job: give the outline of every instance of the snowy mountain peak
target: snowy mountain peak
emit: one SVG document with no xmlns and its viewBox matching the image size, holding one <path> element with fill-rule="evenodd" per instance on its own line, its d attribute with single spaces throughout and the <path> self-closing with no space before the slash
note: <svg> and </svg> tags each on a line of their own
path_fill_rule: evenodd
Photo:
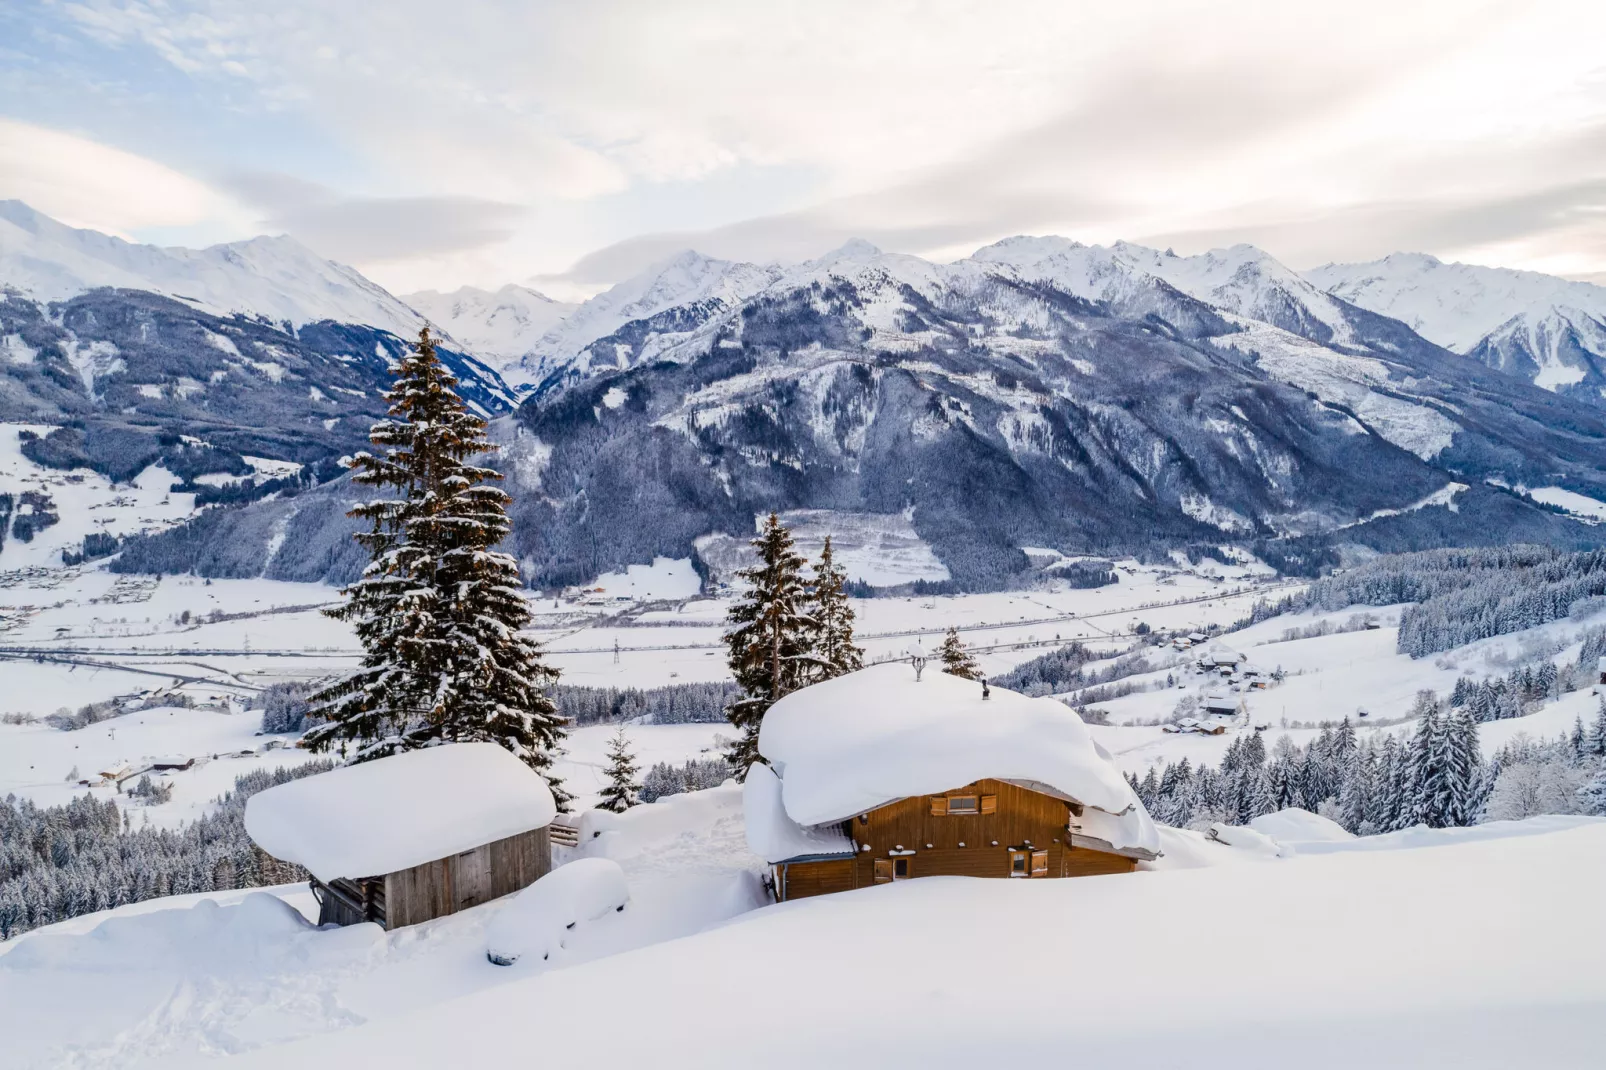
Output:
<svg viewBox="0 0 1606 1070">
<path fill-rule="evenodd" d="M 402 300 L 455 340 L 473 352 L 502 365 L 516 361 L 536 345 L 542 336 L 574 311 L 578 305 L 556 301 L 537 291 L 515 284 L 507 284 L 493 292 L 468 285 L 450 293 L 423 291 L 403 296 Z"/>
<path fill-rule="evenodd" d="M 1433 342 L 1550 389 L 1585 393 L 1598 401 L 1606 387 L 1600 366 L 1606 355 L 1606 287 L 1528 271 L 1445 262 L 1424 253 L 1397 253 L 1369 263 L 1329 264 L 1305 273 L 1310 282 L 1357 306 L 1402 321 Z"/>
<path fill-rule="evenodd" d="M 324 320 L 372 326 L 404 335 L 416 330 L 420 319 L 410 308 L 352 268 L 323 259 L 291 237 L 261 237 L 195 250 L 132 243 L 94 231 L 68 227 L 18 201 L 0 202 L 0 288 L 10 287 L 41 301 L 61 301 L 94 289 L 107 287 L 148 291 L 179 300 L 201 310 L 225 316 L 238 314 L 296 326 Z"/>
</svg>

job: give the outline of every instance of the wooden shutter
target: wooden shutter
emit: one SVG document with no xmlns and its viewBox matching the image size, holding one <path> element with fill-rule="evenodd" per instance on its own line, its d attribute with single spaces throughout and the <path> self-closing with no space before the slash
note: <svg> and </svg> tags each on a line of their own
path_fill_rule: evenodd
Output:
<svg viewBox="0 0 1606 1070">
<path fill-rule="evenodd" d="M 1034 850 L 1031 854 L 1031 877 L 1043 877 L 1048 875 L 1048 852 L 1044 850 Z"/>
<path fill-rule="evenodd" d="M 997 807 L 997 799 L 996 795 L 982 795 L 980 802 L 980 811 L 983 815 L 996 813 Z"/>
<path fill-rule="evenodd" d="M 874 882 L 879 883 L 889 882 L 893 880 L 893 868 L 891 859 L 874 859 Z"/>
<path fill-rule="evenodd" d="M 930 799 L 930 812 L 931 816 L 945 816 L 947 813 L 947 801 L 946 797 L 934 797 Z"/>
</svg>

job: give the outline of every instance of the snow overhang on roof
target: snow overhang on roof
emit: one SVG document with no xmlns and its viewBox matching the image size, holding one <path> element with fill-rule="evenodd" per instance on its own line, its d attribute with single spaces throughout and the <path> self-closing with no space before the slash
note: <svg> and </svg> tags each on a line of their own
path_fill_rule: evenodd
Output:
<svg viewBox="0 0 1606 1070">
<path fill-rule="evenodd" d="M 797 824 L 786 813 L 781 800 L 781 782 L 770 767 L 759 763 L 750 768 L 743 787 L 743 808 L 747 843 L 751 851 L 768 862 L 774 863 L 836 857 L 850 857 L 855 853 L 852 841 L 837 826 L 805 827 Z"/>
<path fill-rule="evenodd" d="M 980 683 L 947 675 L 929 665 L 918 681 L 910 664 L 895 662 L 875 666 L 803 689 L 781 699 L 765 716 L 757 748 L 776 769 L 785 816 L 795 825 L 808 828 L 837 822 L 901 798 L 938 793 L 985 778 L 1040 783 L 1055 793 L 1116 817 L 1115 846 L 1158 850 L 1158 833 L 1128 783 L 1073 710 L 1052 698 L 1031 698 L 994 686 L 985 700 Z"/>
<path fill-rule="evenodd" d="M 248 800 L 244 820 L 248 835 L 271 856 L 303 866 L 321 881 L 382 875 L 402 870 L 549 825 L 557 810 L 547 782 L 511 753 L 492 743 L 474 742 L 432 747 L 333 770 L 264 790 Z"/>
</svg>

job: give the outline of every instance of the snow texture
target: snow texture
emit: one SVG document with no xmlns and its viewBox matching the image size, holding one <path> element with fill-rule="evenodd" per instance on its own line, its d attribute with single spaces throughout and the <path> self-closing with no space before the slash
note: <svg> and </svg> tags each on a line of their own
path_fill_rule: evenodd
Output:
<svg viewBox="0 0 1606 1070">
<path fill-rule="evenodd" d="M 1606 879 L 1606 821 L 1584 827 L 1425 850 L 1362 852 L 1256 863 L 1237 850 L 1197 845 L 1226 863 L 1172 871 L 1072 880 L 1021 881 L 926 878 L 784 904 L 698 934 L 554 974 L 528 977 L 399 1016 L 232 1057 L 239 1070 L 292 1066 L 305 1070 L 359 1066 L 511 1066 L 528 1061 L 534 1037 L 547 1064 L 605 1067 L 792 1067 L 901 1065 L 938 1067 L 1010 1063 L 1089 1066 L 1153 1070 L 1186 1066 L 1243 1070 L 1456 1067 L 1461 1070 L 1598 1068 L 1606 917 L 1598 907 Z M 1196 994 L 1163 1002 L 1133 996 L 1154 988 L 1158 963 L 1169 991 Z M 1067 1000 L 1067 962 L 1086 982 Z"/>
<path fill-rule="evenodd" d="M 1119 819 L 1102 830 L 1113 847 L 1156 851 L 1159 844 L 1155 827 L 1123 777 L 1072 709 L 1050 698 L 1031 698 L 997 687 L 984 700 L 982 686 L 927 666 L 919 680 L 907 661 L 878 665 L 806 688 L 780 699 L 765 716 L 758 749 L 781 777 L 784 808 L 791 820 L 804 827 L 839 821 L 898 799 L 949 790 L 983 778 L 1036 782 Z"/>
<path fill-rule="evenodd" d="M 624 910 L 629 898 L 629 884 L 620 864 L 607 858 L 580 858 L 552 871 L 518 893 L 498 914 L 486 932 L 487 959 L 498 965 L 510 965 L 522 958 L 538 956 L 544 961 L 565 945 L 567 934 L 578 926 Z"/>
<path fill-rule="evenodd" d="M 546 781 L 503 748 L 491 743 L 474 742 L 432 747 L 341 768 L 268 789 L 248 800 L 244 825 L 254 840 L 273 857 L 302 865 L 322 881 L 386 874 L 455 854 L 550 824 L 557 811 Z"/>
<path fill-rule="evenodd" d="M 806 827 L 799 825 L 788 816 L 782 802 L 782 784 L 769 766 L 759 763 L 750 768 L 743 787 L 743 802 L 748 846 L 756 855 L 772 863 L 806 857 L 852 855 L 853 845 L 846 835 L 834 826 Z"/>
</svg>

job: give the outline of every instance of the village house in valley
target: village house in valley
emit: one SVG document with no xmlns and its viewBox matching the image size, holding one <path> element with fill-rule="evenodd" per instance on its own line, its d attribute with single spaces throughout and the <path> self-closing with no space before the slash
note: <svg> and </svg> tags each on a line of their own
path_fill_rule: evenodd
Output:
<svg viewBox="0 0 1606 1070">
<path fill-rule="evenodd" d="M 1159 833 L 1125 779 L 1073 711 L 1051 698 L 1033 698 L 930 670 L 918 675 L 908 662 L 877 665 L 783 697 L 766 715 L 757 746 L 769 765 L 754 765 L 743 788 L 748 846 L 771 864 L 776 896 L 782 901 L 912 878 L 945 875 L 1031 879 L 1124 873 L 1159 855 Z"/>
<path fill-rule="evenodd" d="M 264 790 L 248 800 L 244 822 L 252 839 L 272 857 L 307 868 L 320 905 L 319 924 L 353 924 L 371 920 L 389 930 L 457 912 L 526 887 L 551 869 L 550 825 L 557 811 L 546 781 L 507 750 L 488 742 L 451 744 L 409 752 L 341 768 Z"/>
</svg>

